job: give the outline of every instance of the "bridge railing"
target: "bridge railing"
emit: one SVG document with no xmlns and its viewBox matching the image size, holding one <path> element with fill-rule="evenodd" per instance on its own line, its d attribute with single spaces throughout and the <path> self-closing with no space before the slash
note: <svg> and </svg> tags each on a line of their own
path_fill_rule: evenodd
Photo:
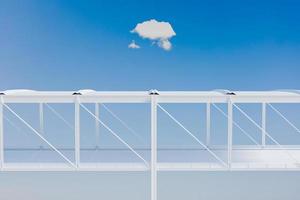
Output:
<svg viewBox="0 0 300 200">
<path fill-rule="evenodd" d="M 0 161 L 2 170 L 85 170 L 122 171 L 149 170 L 153 171 L 162 170 L 222 170 L 299 169 L 299 153 L 297 140 L 283 132 L 291 129 L 299 135 L 299 123 L 295 117 L 300 112 L 294 109 L 300 102 L 300 94 L 294 91 L 272 91 L 252 92 L 240 91 L 234 92 L 223 90 L 196 92 L 161 92 L 154 90 L 147 92 L 100 92 L 89 90 L 83 90 L 75 92 L 59 92 L 18 90 L 20 91 L 5 91 L 1 93 L 0 116 Z M 287 126 L 280 131 L 271 130 L 272 126 L 283 123 Z M 291 114 L 285 113 L 281 107 L 288 104 L 291 108 L 287 109 Z M 270 115 L 276 116 L 280 119 L 269 123 Z M 176 143 L 170 145 L 161 143 L 168 140 Z"/>
</svg>

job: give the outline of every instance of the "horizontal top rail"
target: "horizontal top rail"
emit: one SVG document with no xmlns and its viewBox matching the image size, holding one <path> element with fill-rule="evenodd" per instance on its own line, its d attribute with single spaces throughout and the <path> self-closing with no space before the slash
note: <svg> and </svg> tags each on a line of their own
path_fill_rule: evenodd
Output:
<svg viewBox="0 0 300 200">
<path fill-rule="evenodd" d="M 294 92 L 300 90 L 262 91 L 235 91 L 223 90 L 201 91 L 159 91 L 155 90 L 145 91 L 99 91 L 89 90 L 67 91 L 45 91 L 23 90 L 8 90 L 0 92 L 5 103 L 73 103 L 77 95 L 82 103 L 150 103 L 150 95 L 157 94 L 157 103 L 227 103 L 229 96 L 232 103 L 300 103 L 300 92 Z"/>
</svg>

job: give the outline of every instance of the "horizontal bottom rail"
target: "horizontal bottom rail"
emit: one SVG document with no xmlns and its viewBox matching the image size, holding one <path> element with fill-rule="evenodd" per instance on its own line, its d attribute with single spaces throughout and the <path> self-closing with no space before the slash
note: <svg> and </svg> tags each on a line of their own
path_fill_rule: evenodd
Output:
<svg viewBox="0 0 300 200">
<path fill-rule="evenodd" d="M 123 172 L 130 171 L 132 172 L 147 171 L 151 170 L 147 166 L 142 163 L 82 163 L 76 168 L 72 167 L 67 163 L 5 163 L 1 169 L 1 171 L 61 171 L 93 171 L 98 172 Z M 194 163 L 166 162 L 164 163 L 157 163 L 157 170 L 160 171 L 300 171 L 300 164 L 294 163 L 232 163 L 230 168 L 224 167 L 223 165 L 216 163 Z"/>
<path fill-rule="evenodd" d="M 101 171 L 105 172 L 114 171 L 146 171 L 149 169 L 142 163 L 82 163 L 76 168 L 72 167 L 66 163 L 5 163 L 3 166 L 2 171 Z"/>
<path fill-rule="evenodd" d="M 263 146 L 251 145 L 233 145 L 232 148 L 234 150 L 283 150 L 276 145 L 267 145 Z M 42 146 L 30 147 L 25 147 L 9 146 L 11 147 L 6 147 L 5 146 L 4 151 L 54 151 L 51 148 Z M 81 147 L 80 150 L 83 151 L 131 151 L 127 148 L 113 147 L 104 147 L 95 146 L 91 147 Z M 170 151 L 174 150 L 185 151 L 193 151 L 206 150 L 205 148 L 197 147 L 189 147 L 168 146 L 164 147 L 161 147 L 157 148 L 157 151 Z M 227 145 L 210 145 L 209 148 L 211 150 L 227 150 Z M 281 145 L 284 149 L 289 150 L 300 150 L 300 145 Z M 69 147 L 57 147 L 58 150 L 63 151 L 75 151 L 75 148 Z M 148 151 L 152 150 L 148 147 L 136 147 L 133 149 L 137 150 L 142 151 Z"/>
</svg>

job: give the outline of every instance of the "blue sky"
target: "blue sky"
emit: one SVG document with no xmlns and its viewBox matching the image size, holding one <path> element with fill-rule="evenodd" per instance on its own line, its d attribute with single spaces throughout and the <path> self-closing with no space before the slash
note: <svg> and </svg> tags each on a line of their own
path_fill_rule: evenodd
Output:
<svg viewBox="0 0 300 200">
<path fill-rule="evenodd" d="M 0 66 L 2 74 L 0 89 L 25 88 L 44 90 L 76 90 L 82 88 L 91 88 L 99 90 L 147 90 L 154 88 L 161 90 L 208 90 L 218 88 L 226 88 L 240 90 L 259 90 L 285 88 L 299 88 L 299 59 L 300 41 L 299 36 L 300 26 L 299 3 L 295 1 L 214 1 L 207 2 L 195 1 L 185 1 L 180 3 L 163 1 L 75 1 L 71 3 L 67 1 L 1 1 L 0 11 Z M 136 34 L 129 33 L 137 24 L 150 19 L 169 22 L 172 26 L 177 35 L 171 39 L 173 49 L 167 52 L 151 44 L 150 40 L 142 39 Z M 131 40 L 138 42 L 143 48 L 134 50 L 127 47 Z"/>
<path fill-rule="evenodd" d="M 30 1 L 0 0 L 0 90 L 21 88 L 41 90 L 75 90 L 87 88 L 98 90 L 148 90 L 154 88 L 161 90 L 210 90 L 218 88 L 237 90 L 267 90 L 287 88 L 300 89 L 300 1 L 193 1 L 187 0 L 179 2 L 173 1 L 57 1 Z M 100 196 L 107 199 L 139 199 L 148 198 L 148 175 L 138 173 L 134 174 L 68 173 L 0 173 L 0 193 L 6 199 L 32 198 L 37 199 L 80 199 Z M 160 174 L 159 178 L 161 182 L 159 194 L 162 199 L 180 199 L 187 198 L 192 200 L 207 199 L 297 199 L 300 173 L 270 172 L 249 173 L 243 172 L 235 173 L 219 172 L 217 173 L 172 173 Z M 177 34 L 170 39 L 173 47 L 169 52 L 154 45 L 150 41 L 130 32 L 137 24 L 152 19 L 169 22 Z M 129 50 L 128 45 L 134 39 L 142 48 Z M 131 181 L 132 185 L 128 185 L 126 181 Z"/>
</svg>

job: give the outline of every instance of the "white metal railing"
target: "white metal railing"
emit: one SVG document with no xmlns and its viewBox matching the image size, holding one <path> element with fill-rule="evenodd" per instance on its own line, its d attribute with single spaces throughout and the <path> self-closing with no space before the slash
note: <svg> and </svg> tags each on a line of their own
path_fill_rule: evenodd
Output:
<svg viewBox="0 0 300 200">
<path fill-rule="evenodd" d="M 4 171 L 63 171 L 67 170 L 96 171 L 136 171 L 151 170 L 151 200 L 157 200 L 157 171 L 165 171 L 182 170 L 186 171 L 201 170 L 300 170 L 299 160 L 300 158 L 300 148 L 289 147 L 281 144 L 266 130 L 266 108 L 269 107 L 273 110 L 290 126 L 298 133 L 300 133 L 300 129 L 285 116 L 285 115 L 272 105 L 274 103 L 300 103 L 300 94 L 294 90 L 282 91 L 233 91 L 224 90 L 189 92 L 182 91 L 180 92 L 175 91 L 159 92 L 155 90 L 135 92 L 101 92 L 89 90 L 57 92 L 43 91 L 16 90 L 1 92 L 0 101 L 0 169 Z M 7 122 L 17 129 L 22 130 L 17 126 L 8 118 L 4 114 L 4 109 L 10 112 L 61 157 L 68 164 L 60 163 L 9 163 L 5 162 L 4 145 L 4 122 Z M 81 162 L 81 143 L 80 122 L 81 108 L 89 114 L 95 121 L 96 132 L 98 141 L 100 136 L 99 125 L 103 126 L 112 135 L 119 141 L 141 161 L 141 163 L 87 163 Z M 158 162 L 158 152 L 162 150 L 157 147 L 157 112 L 158 108 L 161 110 L 189 135 L 195 141 L 200 145 L 200 150 L 207 152 L 216 162 L 193 162 L 195 163 L 183 162 L 179 163 L 173 162 Z M 140 142 L 144 142 L 140 135 L 123 120 L 104 104 L 108 103 L 145 103 L 151 105 L 151 147 L 145 150 L 150 151 L 150 160 L 144 157 L 123 138 L 118 134 L 114 130 L 101 120 L 100 111 L 100 106 L 106 110 L 116 120 L 132 134 L 135 135 Z M 206 104 L 206 142 L 203 142 L 193 133 L 161 105 L 170 103 L 193 103 Z M 57 117 L 65 123 L 74 133 L 74 161 L 72 161 L 57 147 L 50 143 L 44 135 L 44 106 L 52 112 Z M 250 161 L 240 162 L 234 160 L 234 154 L 239 150 L 252 150 L 259 153 L 276 150 L 288 157 L 289 162 L 279 162 L 263 161 L 259 163 Z M 227 121 L 227 145 L 219 148 L 211 143 L 211 106 L 224 116 Z M 14 103 L 32 103 L 39 104 L 39 130 L 36 129 L 25 120 L 8 105 Z M 257 128 L 261 131 L 261 142 L 259 142 L 248 132 L 234 120 L 234 108 L 244 116 Z M 237 104 L 242 103 L 257 103 L 262 105 L 261 114 L 262 118 L 261 125 L 256 122 L 242 109 Z M 52 103 L 67 103 L 74 104 L 74 124 L 70 123 L 67 119 L 50 105 Z M 255 145 L 251 148 L 243 145 L 239 148 L 233 145 L 233 127 L 237 128 Z M 226 160 L 215 153 L 216 150 L 223 150 L 227 153 Z M 95 104 L 95 111 L 93 112 L 84 105 L 86 103 L 91 103 Z M 227 104 L 227 114 L 217 105 L 218 103 Z M 269 138 L 275 145 L 266 145 L 266 138 Z"/>
</svg>

